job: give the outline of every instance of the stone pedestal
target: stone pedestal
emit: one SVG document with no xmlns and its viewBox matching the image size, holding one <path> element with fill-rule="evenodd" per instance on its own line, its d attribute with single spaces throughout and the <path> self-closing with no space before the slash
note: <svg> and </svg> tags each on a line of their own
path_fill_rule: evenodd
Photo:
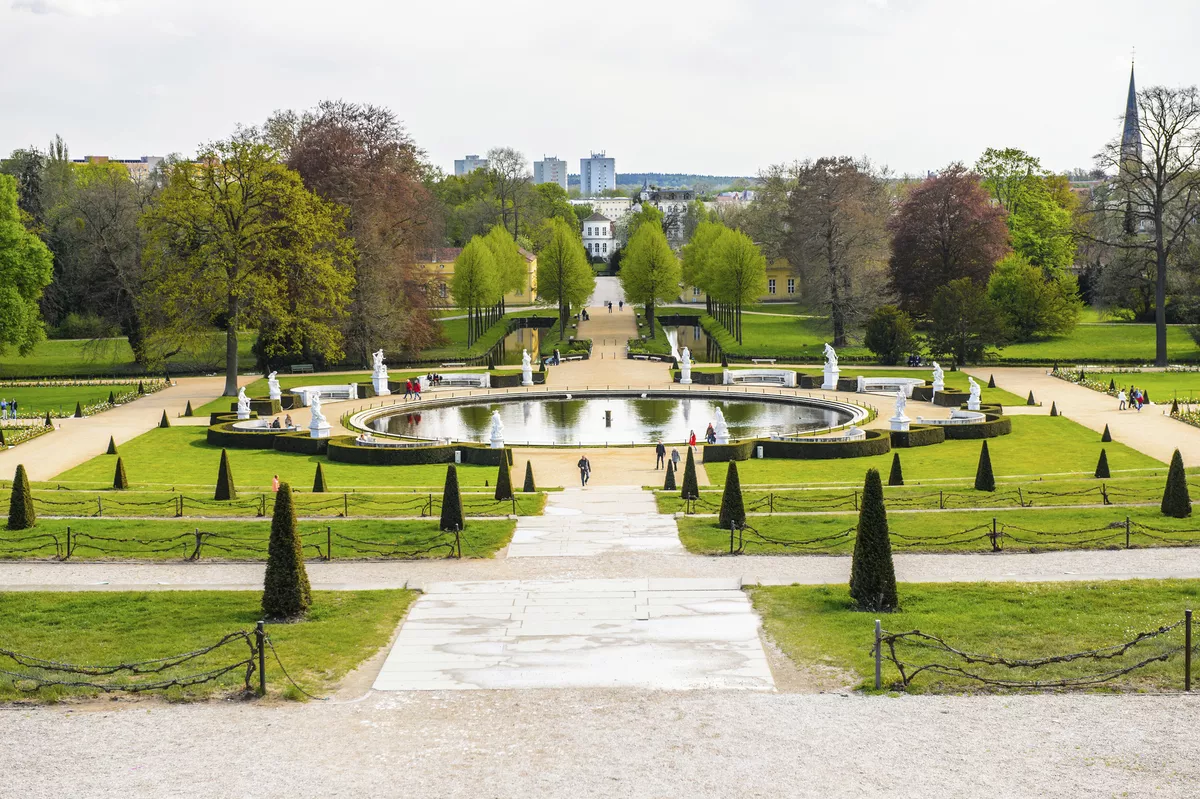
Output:
<svg viewBox="0 0 1200 799">
<path fill-rule="evenodd" d="M 933 390 L 935 393 L 944 392 L 944 380 L 939 378 L 935 378 L 933 382 Z"/>
<path fill-rule="evenodd" d="M 495 449 L 504 449 L 504 438 L 493 435 L 490 440 L 490 448 Z"/>
<path fill-rule="evenodd" d="M 980 411 L 980 399 L 973 397 L 968 399 L 967 405 L 967 409 L 971 411 Z"/>
<path fill-rule="evenodd" d="M 522 368 L 521 386 L 530 386 L 534 385 L 531 364 L 525 363 Z"/>
<path fill-rule="evenodd" d="M 824 378 L 821 388 L 824 390 L 837 390 L 838 382 L 840 375 L 840 369 L 826 365 L 823 370 Z"/>
<path fill-rule="evenodd" d="M 240 421 L 244 421 L 250 419 L 251 413 L 249 406 L 247 405 L 243 407 L 240 403 L 237 412 L 237 419 Z"/>
<path fill-rule="evenodd" d="M 391 391 L 388 385 L 388 375 L 385 373 L 381 375 L 375 373 L 372 377 L 373 388 L 377 396 L 385 396 L 390 395 Z"/>
<path fill-rule="evenodd" d="M 692 384 L 691 373 L 691 363 L 686 361 L 680 363 L 681 376 L 679 381 L 681 385 L 687 385 Z"/>
<path fill-rule="evenodd" d="M 904 415 L 892 417 L 889 421 L 891 431 L 906 432 L 910 430 L 910 418 Z"/>
<path fill-rule="evenodd" d="M 310 434 L 311 438 L 329 438 L 331 434 L 331 427 L 327 421 L 322 420 L 318 423 L 309 424 Z"/>
</svg>

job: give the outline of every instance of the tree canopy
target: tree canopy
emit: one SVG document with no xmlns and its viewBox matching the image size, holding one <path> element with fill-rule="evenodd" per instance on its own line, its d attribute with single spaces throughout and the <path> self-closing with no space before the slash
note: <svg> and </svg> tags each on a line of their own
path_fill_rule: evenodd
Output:
<svg viewBox="0 0 1200 799">
<path fill-rule="evenodd" d="M 656 305 L 678 298 L 681 275 L 680 263 L 661 228 L 656 222 L 647 221 L 637 227 L 624 251 L 619 277 L 625 296 L 629 301 L 643 304 L 646 312 L 650 336 L 654 335 L 654 309 Z"/>
<path fill-rule="evenodd" d="M 590 265 L 575 226 L 561 219 L 554 218 L 545 222 L 549 232 L 547 243 L 538 253 L 537 271 L 538 297 L 541 302 L 555 304 L 558 308 L 560 330 L 567 330 L 567 320 L 571 307 L 582 307 L 595 290 L 595 273 Z"/>
<path fill-rule="evenodd" d="M 44 243 L 22 223 L 17 201 L 17 179 L 8 175 L 0 175 L 0 353 L 9 345 L 15 345 L 21 354 L 28 354 L 45 336 L 38 302 L 46 286 L 50 283 L 53 269 L 51 253 Z"/>
</svg>

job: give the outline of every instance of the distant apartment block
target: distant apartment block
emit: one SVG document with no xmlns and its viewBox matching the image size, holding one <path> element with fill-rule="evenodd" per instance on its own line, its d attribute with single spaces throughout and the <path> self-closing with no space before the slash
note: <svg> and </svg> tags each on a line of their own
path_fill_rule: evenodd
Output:
<svg viewBox="0 0 1200 799">
<path fill-rule="evenodd" d="M 605 190 L 617 188 L 615 165 L 615 159 L 606 157 L 605 151 L 599 153 L 592 153 L 590 157 L 581 159 L 580 164 L 581 195 L 585 197 L 600 195 Z"/>
<path fill-rule="evenodd" d="M 118 164 L 125 167 L 131 179 L 138 181 L 146 180 L 165 158 L 154 156 L 144 156 L 139 159 L 117 159 L 106 156 L 89 155 L 81 159 L 73 159 L 72 163 L 83 164 Z"/>
<path fill-rule="evenodd" d="M 566 190 L 568 183 L 568 177 L 567 162 L 556 157 L 543 157 L 543 160 L 533 162 L 533 184 L 556 183 Z"/>
<path fill-rule="evenodd" d="M 628 197 L 596 197 L 594 198 L 575 198 L 568 201 L 574 206 L 590 206 L 594 212 L 602 215 L 612 220 L 620 220 L 629 213 L 633 200 Z"/>
<path fill-rule="evenodd" d="M 480 169 L 486 170 L 488 167 L 488 160 L 475 154 L 467 155 L 462 159 L 456 159 L 454 163 L 454 174 L 457 176 L 463 176 Z"/>
</svg>

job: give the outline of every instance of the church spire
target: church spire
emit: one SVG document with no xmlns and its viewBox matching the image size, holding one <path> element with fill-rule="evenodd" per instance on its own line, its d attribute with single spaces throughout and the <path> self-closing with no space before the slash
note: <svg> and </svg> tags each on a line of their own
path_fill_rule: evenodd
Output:
<svg viewBox="0 0 1200 799">
<path fill-rule="evenodd" d="M 1141 158 L 1141 139 L 1133 65 L 1131 62 L 1131 68 L 1127 102 L 1121 146 L 1122 163 L 1139 163 Z"/>
</svg>

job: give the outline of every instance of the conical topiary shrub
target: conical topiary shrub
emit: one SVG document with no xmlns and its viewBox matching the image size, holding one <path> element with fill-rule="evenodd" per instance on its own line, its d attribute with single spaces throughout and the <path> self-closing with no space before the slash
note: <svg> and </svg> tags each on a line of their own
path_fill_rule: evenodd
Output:
<svg viewBox="0 0 1200 799">
<path fill-rule="evenodd" d="M 73 414 L 74 418 L 83 418 L 83 411 L 81 406 L 81 402 L 77 401 L 75 410 Z"/>
<path fill-rule="evenodd" d="M 1167 480 L 1161 504 L 1161 512 L 1166 515 L 1178 518 L 1184 518 L 1190 515 L 1191 511 L 1190 497 L 1186 479 L 1186 475 L 1180 451 L 1176 449 L 1173 454 L 1169 469 Z"/>
<path fill-rule="evenodd" d="M 1116 391 L 1115 379 L 1111 378 L 1110 377 L 1109 391 L 1111 392 Z"/>
<path fill-rule="evenodd" d="M 160 428 L 168 428 L 171 426 L 167 414 L 164 409 L 158 426 Z"/>
<path fill-rule="evenodd" d="M 681 491 L 681 495 L 684 500 L 694 500 L 698 499 L 698 483 L 694 458 L 693 448 L 689 446 L 687 449 L 687 457 Z"/>
<path fill-rule="evenodd" d="M 1177 399 L 1173 399 L 1170 411 L 1170 416 L 1175 417 L 1179 416 L 1179 408 Z"/>
<path fill-rule="evenodd" d="M 5 447 L 6 443 L 4 437 L 3 429 L 4 428 L 0 427 L 0 447 Z"/>
<path fill-rule="evenodd" d="M 316 467 L 312 492 L 317 493 L 322 493 L 327 492 L 328 489 L 323 471 L 322 464 L 318 463 Z"/>
<path fill-rule="evenodd" d="M 996 382 L 995 384 L 994 374 L 990 374 L 987 387 L 992 389 L 996 388 Z"/>
<path fill-rule="evenodd" d="M 123 464 L 122 458 L 118 457 L 116 462 L 114 475 L 113 488 L 117 490 L 124 490 L 128 488 L 128 482 Z"/>
<path fill-rule="evenodd" d="M 523 488 L 523 492 L 528 493 L 536 492 L 536 487 L 531 461 L 527 460 L 526 468 L 524 477 Z"/>
<path fill-rule="evenodd" d="M 1105 448 L 1102 448 L 1095 471 L 1094 478 L 1104 478 L 1106 479 L 1111 477 Z"/>
<path fill-rule="evenodd" d="M 44 426 L 49 427 L 53 427 L 53 422 L 50 415 L 49 411 L 47 411 L 45 417 Z"/>
<path fill-rule="evenodd" d="M 1101 438 L 1101 442 L 1106 443 L 1113 441 L 1108 425 L 1106 424 Z"/>
<path fill-rule="evenodd" d="M 114 455 L 118 454 L 117 448 L 115 444 L 115 441 L 114 437 L 110 436 L 110 439 L 106 453 L 108 455 Z"/>
<path fill-rule="evenodd" d="M 31 490 L 27 474 L 23 464 L 18 464 L 13 481 L 11 493 L 7 528 L 11 530 L 19 530 L 31 528 L 36 524 L 36 515 L 33 503 Z"/>
<path fill-rule="evenodd" d="M 507 451 L 502 451 L 502 455 L 498 469 L 494 498 L 497 501 L 506 501 L 514 499 L 511 479 L 510 466 L 507 456 Z"/>
<path fill-rule="evenodd" d="M 214 499 L 220 501 L 236 499 L 237 494 L 226 449 L 222 449 L 219 467 L 218 478 L 214 495 Z"/>
<path fill-rule="evenodd" d="M 987 441 L 983 441 L 976 473 L 974 486 L 975 490 L 992 492 L 995 491 L 995 481 L 992 468 Z"/>
<path fill-rule="evenodd" d="M 137 389 L 137 395 L 143 395 L 147 392 L 145 392 L 144 382 L 139 381 Z"/>
<path fill-rule="evenodd" d="M 440 529 L 444 531 L 462 530 L 465 526 L 465 522 L 456 469 L 453 463 L 448 466 L 442 500 L 440 520 Z"/>
<path fill-rule="evenodd" d="M 306 570 L 290 485 L 282 482 L 275 497 L 262 602 L 262 610 L 267 618 L 279 620 L 301 617 L 311 605 L 311 589 Z"/>
<path fill-rule="evenodd" d="M 1052 405 L 1049 416 L 1053 417 L 1057 417 L 1059 414 L 1056 407 L 1056 403 L 1052 401 Z"/>
<path fill-rule="evenodd" d="M 665 477 L 664 481 L 663 490 L 672 491 L 677 489 L 674 466 L 672 461 L 668 458 Z"/>
<path fill-rule="evenodd" d="M 729 461 L 726 478 L 719 515 L 719 524 L 724 529 L 729 529 L 731 525 L 738 527 L 744 527 L 746 516 L 738 471 L 735 461 Z"/>
<path fill-rule="evenodd" d="M 1027 406 L 1032 406 L 1036 405 L 1035 399 L 1032 391 L 1030 391 L 1028 395 L 1027 402 Z"/>
<path fill-rule="evenodd" d="M 897 451 L 893 457 L 888 483 L 889 486 L 904 486 L 901 462 Z"/>
<path fill-rule="evenodd" d="M 1142 396 L 1144 404 L 1150 404 L 1151 400 L 1150 401 L 1149 393 L 1148 389 L 1142 389 Z"/>
<path fill-rule="evenodd" d="M 850 595 L 858 611 L 891 612 L 898 608 L 896 581 L 881 481 L 877 470 L 871 468 L 866 474 L 854 548 L 850 584 Z"/>
<path fill-rule="evenodd" d="M 107 401 L 109 405 L 116 405 L 114 392 L 111 389 Z"/>
<path fill-rule="evenodd" d="M 193 417 L 194 415 L 193 409 L 190 400 L 188 400 L 185 410 L 183 414 L 184 417 Z"/>
<path fill-rule="evenodd" d="M 727 356 L 724 352 L 722 352 L 721 359 L 720 363 L 723 368 L 728 368 L 729 364 Z"/>
</svg>

